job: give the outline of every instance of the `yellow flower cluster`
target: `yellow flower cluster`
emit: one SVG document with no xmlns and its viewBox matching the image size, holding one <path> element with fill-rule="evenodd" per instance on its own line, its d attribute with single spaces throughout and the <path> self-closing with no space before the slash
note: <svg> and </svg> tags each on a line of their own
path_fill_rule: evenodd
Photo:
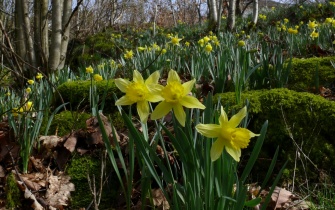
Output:
<svg viewBox="0 0 335 210">
<path fill-rule="evenodd" d="M 211 35 L 207 36 L 206 36 L 198 40 L 198 43 L 200 47 L 204 47 L 205 52 L 209 53 L 212 52 L 213 48 L 212 43 L 215 46 L 219 46 L 220 44 L 220 42 L 219 42 L 217 37 L 211 32 L 209 34 Z"/>
<path fill-rule="evenodd" d="M 259 15 L 259 19 L 264 20 L 265 21 L 267 17 L 266 15 L 260 14 Z"/>
</svg>

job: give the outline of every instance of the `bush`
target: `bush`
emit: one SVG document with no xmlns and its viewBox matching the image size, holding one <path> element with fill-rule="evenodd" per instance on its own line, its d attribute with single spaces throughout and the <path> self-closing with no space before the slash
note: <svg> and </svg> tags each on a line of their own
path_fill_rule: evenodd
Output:
<svg viewBox="0 0 335 210">
<path fill-rule="evenodd" d="M 335 68 L 332 66 L 331 61 L 335 61 L 335 57 L 316 57 L 312 58 L 303 59 L 295 58 L 292 59 L 292 66 L 290 75 L 288 83 L 288 88 L 293 89 L 299 91 L 305 91 L 315 89 L 318 84 L 326 86 L 335 81 Z M 318 77 L 317 75 L 318 72 Z"/>
<path fill-rule="evenodd" d="M 270 160 L 278 144 L 281 149 L 281 154 L 279 158 L 283 163 L 287 158 L 289 162 L 288 168 L 293 170 L 297 147 L 294 142 L 302 149 L 303 153 L 299 151 L 300 157 L 305 165 L 306 169 L 303 168 L 299 159 L 296 177 L 300 177 L 304 176 L 304 170 L 307 170 L 308 178 L 317 180 L 318 176 L 318 172 L 310 161 L 304 157 L 303 152 L 312 161 L 318 169 L 330 170 L 334 170 L 335 164 L 332 160 L 335 154 L 335 143 L 331 140 L 335 134 L 335 127 L 330 126 L 335 120 L 335 103 L 327 100 L 320 96 L 286 89 L 273 89 L 269 90 L 265 90 L 249 91 L 242 94 L 242 102 L 248 99 L 250 103 L 249 109 L 249 117 L 251 120 L 249 126 L 250 130 L 257 130 L 265 120 L 269 120 L 269 125 L 265 142 L 259 159 Z M 235 99 L 235 93 L 230 92 L 215 95 L 215 100 L 220 99 L 222 105 L 229 107 L 229 111 L 240 109 L 244 104 L 236 104 Z M 242 153 L 247 154 L 248 152 Z"/>
<path fill-rule="evenodd" d="M 61 95 L 65 103 L 70 101 L 70 105 L 67 105 L 68 108 L 75 110 L 85 110 L 90 112 L 89 96 L 90 92 L 91 81 L 71 81 L 64 83 L 57 88 L 58 91 Z M 113 80 L 103 80 L 105 81 L 96 82 L 97 92 L 99 96 L 99 109 L 104 95 L 106 95 L 104 109 L 103 108 L 104 113 L 111 113 L 117 110 L 113 96 L 114 92 L 119 98 L 123 95 L 114 84 Z M 58 94 L 56 96 L 56 104 L 57 106 L 63 103 L 60 98 Z"/>
</svg>

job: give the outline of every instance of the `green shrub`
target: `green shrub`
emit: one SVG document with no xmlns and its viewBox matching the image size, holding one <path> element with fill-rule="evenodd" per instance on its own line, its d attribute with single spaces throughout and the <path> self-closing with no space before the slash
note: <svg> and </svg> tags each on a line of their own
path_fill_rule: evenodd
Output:
<svg viewBox="0 0 335 210">
<path fill-rule="evenodd" d="M 292 65 L 291 72 L 289 78 L 288 84 L 288 88 L 293 89 L 298 91 L 302 91 L 313 90 L 316 86 L 318 84 L 325 86 L 335 81 L 335 68 L 332 66 L 331 61 L 335 61 L 335 57 L 315 57 L 311 58 L 304 59 L 294 58 L 292 60 Z M 318 76 L 316 75 L 318 70 Z"/>
<path fill-rule="evenodd" d="M 66 102 L 70 102 L 70 105 L 67 105 L 68 108 L 74 110 L 85 110 L 90 112 L 89 95 L 90 93 L 91 81 L 70 81 L 65 83 L 64 83 L 58 87 L 58 91 L 61 95 L 65 103 Z M 118 98 L 123 95 L 114 84 L 113 80 L 103 80 L 105 81 L 96 82 L 97 92 L 99 96 L 99 109 L 104 95 L 106 94 L 104 109 L 103 108 L 104 113 L 111 113 L 117 110 L 113 96 L 114 92 Z M 56 106 L 63 104 L 58 94 L 56 94 Z"/>
<path fill-rule="evenodd" d="M 335 164 L 332 159 L 335 155 L 335 143 L 331 140 L 335 134 L 335 127 L 331 126 L 335 120 L 335 103 L 327 100 L 320 96 L 286 89 L 273 89 L 269 90 L 265 90 L 249 91 L 242 94 L 242 102 L 248 99 L 250 103 L 249 112 L 249 119 L 251 119 L 249 126 L 250 130 L 257 131 L 265 120 L 269 120 L 269 125 L 266 139 L 261 153 L 260 158 L 264 160 L 270 160 L 278 144 L 282 152 L 279 158 L 283 163 L 287 158 L 289 161 L 289 170 L 293 169 L 295 158 L 296 160 L 296 147 L 293 139 L 300 148 L 302 148 L 303 152 L 299 151 L 300 156 L 305 165 L 306 169 L 303 168 L 299 159 L 296 177 L 300 176 L 300 178 L 304 176 L 304 170 L 307 170 L 308 178 L 317 179 L 318 172 L 310 161 L 305 158 L 303 154 L 305 153 L 318 169 L 330 170 L 334 170 Z M 236 105 L 235 98 L 235 93 L 231 93 L 216 94 L 215 100 L 220 99 L 222 105 L 229 107 L 229 111 L 240 109 L 245 103 Z M 243 153 L 246 155 L 252 146 Z M 262 165 L 264 162 L 257 165 Z"/>
</svg>

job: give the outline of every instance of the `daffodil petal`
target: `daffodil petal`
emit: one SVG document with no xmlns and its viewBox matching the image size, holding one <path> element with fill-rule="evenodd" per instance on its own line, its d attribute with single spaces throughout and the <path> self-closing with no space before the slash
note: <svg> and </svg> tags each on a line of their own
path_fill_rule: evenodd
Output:
<svg viewBox="0 0 335 210">
<path fill-rule="evenodd" d="M 207 108 L 196 98 L 191 96 L 184 96 L 180 101 L 180 103 L 181 105 L 186 107 L 189 108 L 194 108 L 203 109 Z"/>
<path fill-rule="evenodd" d="M 221 106 L 221 113 L 219 119 L 219 124 L 222 125 L 223 125 L 228 122 L 228 118 L 226 113 L 224 109 L 223 110 L 223 106 Z"/>
<path fill-rule="evenodd" d="M 216 161 L 221 155 L 223 151 L 224 147 L 224 141 L 220 139 L 217 139 L 212 145 L 210 152 L 211 159 L 212 161 Z"/>
<path fill-rule="evenodd" d="M 135 82 L 144 83 L 144 80 L 140 72 L 136 70 L 134 70 L 133 75 L 133 81 Z"/>
<path fill-rule="evenodd" d="M 191 92 L 195 82 L 195 79 L 192 80 L 184 83 L 182 85 L 184 88 L 184 95 L 186 95 L 190 93 Z"/>
<path fill-rule="evenodd" d="M 228 123 L 229 128 L 230 127 L 234 127 L 233 128 L 237 127 L 246 115 L 247 111 L 246 106 L 245 107 L 241 109 L 238 113 L 231 117 L 231 118 Z"/>
<path fill-rule="evenodd" d="M 241 149 L 240 148 L 236 149 L 235 149 L 231 147 L 226 146 L 225 148 L 229 155 L 231 155 L 235 161 L 239 162 L 240 160 L 241 153 Z"/>
<path fill-rule="evenodd" d="M 153 103 L 158 102 L 164 100 L 164 99 L 161 95 L 157 94 L 153 94 L 155 93 L 151 94 L 147 97 L 147 101 L 151 102 L 155 102 Z"/>
<path fill-rule="evenodd" d="M 124 92 L 125 93 L 129 84 L 132 83 L 128 80 L 123 79 L 121 78 L 117 78 L 119 79 L 115 79 L 114 82 L 117 87 L 122 91 L 120 92 Z"/>
<path fill-rule="evenodd" d="M 216 124 L 199 124 L 195 127 L 198 132 L 202 135 L 209 138 L 215 138 L 219 136 L 221 131 L 221 126 Z"/>
<path fill-rule="evenodd" d="M 149 114 L 149 106 L 147 101 L 139 101 L 137 104 L 137 111 L 140 118 L 141 122 L 145 123 L 147 121 Z"/>
<path fill-rule="evenodd" d="M 119 105 L 122 106 L 126 105 L 130 105 L 134 103 L 133 101 L 129 100 L 129 97 L 125 96 L 122 97 L 115 102 L 115 105 Z"/>
<path fill-rule="evenodd" d="M 161 118 L 167 114 L 172 108 L 172 105 L 171 104 L 164 101 L 163 101 L 159 103 L 154 110 L 151 115 L 151 119 L 154 120 Z"/>
<path fill-rule="evenodd" d="M 173 107 L 174 114 L 179 123 L 180 123 L 184 128 L 186 119 L 186 114 L 183 108 L 184 107 L 179 104 L 178 104 L 174 106 Z"/>
<path fill-rule="evenodd" d="M 180 78 L 177 72 L 173 70 L 170 70 L 168 74 L 167 83 L 174 81 L 181 83 L 180 82 Z"/>
<path fill-rule="evenodd" d="M 160 75 L 159 71 L 156 71 L 153 73 L 146 79 L 145 84 L 148 85 L 153 84 L 157 84 L 159 79 Z"/>
</svg>

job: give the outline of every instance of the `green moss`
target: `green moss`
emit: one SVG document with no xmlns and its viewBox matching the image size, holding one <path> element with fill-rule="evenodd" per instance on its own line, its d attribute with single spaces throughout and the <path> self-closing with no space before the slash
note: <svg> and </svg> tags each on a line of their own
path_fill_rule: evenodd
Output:
<svg viewBox="0 0 335 210">
<path fill-rule="evenodd" d="M 6 209 L 16 209 L 16 208 L 21 206 L 20 203 L 20 191 L 17 185 L 15 177 L 13 173 L 11 173 L 7 176 L 5 189 L 6 197 Z"/>
<path fill-rule="evenodd" d="M 321 85 L 326 85 L 331 83 L 335 81 L 335 68 L 332 66 L 331 61 L 335 61 L 335 57 L 315 57 L 311 58 L 304 59 L 294 58 L 292 60 L 292 66 L 290 75 L 288 83 L 288 88 L 300 91 L 310 90 L 316 87 L 317 82 L 316 79 L 316 72 L 318 69 L 318 75 L 319 79 L 318 83 Z"/>
<path fill-rule="evenodd" d="M 96 151 L 94 154 L 81 156 L 77 154 L 74 155 L 71 162 L 66 170 L 67 174 L 71 177 L 71 181 L 75 186 L 75 191 L 71 195 L 71 202 L 70 209 L 78 209 L 83 207 L 87 208 L 92 201 L 93 200 L 93 196 L 90 190 L 87 177 L 89 175 L 92 183 L 93 181 L 93 173 L 95 177 L 95 183 L 97 190 L 100 188 L 101 166 L 101 155 L 102 151 Z M 101 202 L 99 208 L 100 209 L 110 209 L 117 201 L 116 197 L 117 197 L 120 186 L 118 182 L 115 174 L 110 172 L 111 170 L 111 164 L 107 159 L 107 165 L 105 175 L 107 174 L 109 176 L 105 183 L 103 187 Z"/>
<path fill-rule="evenodd" d="M 91 81 L 70 81 L 65 83 L 64 83 L 58 87 L 58 92 L 62 95 L 64 102 L 70 102 L 70 107 L 75 110 L 80 110 L 84 109 L 90 112 L 89 98 L 91 83 Z M 117 96 L 117 97 L 121 97 L 121 93 L 115 85 L 113 80 L 105 80 L 100 82 L 96 82 L 97 95 L 99 95 L 99 107 L 101 107 L 101 103 L 104 97 L 102 97 L 106 94 L 104 109 L 103 108 L 104 113 L 111 113 L 116 110 L 116 106 L 114 105 L 115 101 L 113 96 L 114 92 Z M 56 95 L 56 104 L 58 105 L 62 104 L 60 97 Z"/>
<path fill-rule="evenodd" d="M 296 158 L 296 148 L 295 144 L 290 136 L 292 136 L 297 145 L 302 148 L 304 153 L 316 164 L 317 168 L 327 170 L 335 168 L 335 163 L 331 160 L 335 155 L 334 147 L 335 143 L 331 140 L 335 134 L 335 127 L 331 126 L 335 120 L 335 103 L 327 100 L 320 96 L 286 89 L 273 89 L 269 90 L 248 91 L 242 94 L 242 102 L 248 99 L 250 103 L 249 112 L 250 123 L 248 128 L 254 132 L 258 133 L 264 121 L 269 120 L 268 132 L 261 153 L 261 157 L 265 159 L 271 159 L 278 144 L 281 149 L 281 154 L 279 158 L 279 162 L 284 162 L 287 158 L 289 161 L 289 168 L 293 169 L 293 165 Z M 228 105 L 230 110 L 239 110 L 244 104 L 236 104 L 235 99 L 235 93 L 224 93 L 215 95 L 216 100 L 221 99 L 222 106 Z M 300 156 L 306 164 L 305 167 L 312 179 L 317 179 L 318 174 L 313 165 L 303 155 L 300 151 Z M 303 176 L 304 169 L 300 168 L 301 176 Z M 251 151 L 246 150 L 246 154 Z M 254 139 L 251 143 L 253 146 Z M 301 164 L 297 164 L 301 167 Z"/>
<path fill-rule="evenodd" d="M 85 129 L 86 127 L 86 120 L 91 117 L 91 115 L 86 113 L 79 112 L 73 111 L 64 111 L 55 115 L 53 120 L 48 131 L 48 135 L 53 135 L 57 133 L 58 136 L 63 136 L 69 134 L 72 130 Z M 46 127 L 48 118 L 47 120 L 46 118 L 41 127 L 41 133 L 44 134 Z"/>
</svg>

